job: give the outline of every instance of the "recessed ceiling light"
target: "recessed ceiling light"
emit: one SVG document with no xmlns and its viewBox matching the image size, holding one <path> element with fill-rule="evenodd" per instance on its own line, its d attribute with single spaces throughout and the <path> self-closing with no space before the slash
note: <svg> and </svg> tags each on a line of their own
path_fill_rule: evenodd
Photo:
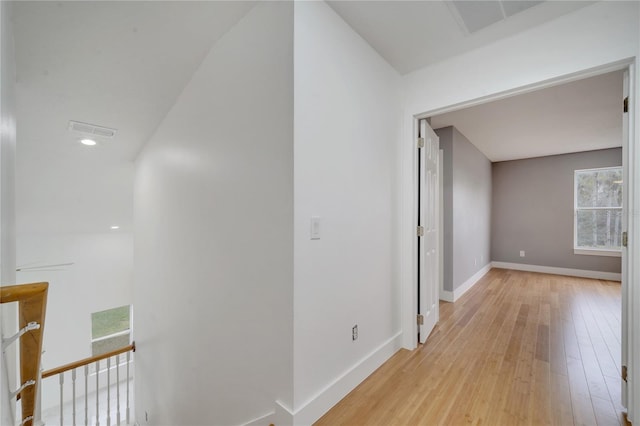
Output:
<svg viewBox="0 0 640 426">
<path fill-rule="evenodd" d="M 118 225 L 115 225 L 111 226 L 112 231 L 113 230 L 116 230 L 120 228 Z"/>
<path fill-rule="evenodd" d="M 80 142 L 81 143 L 84 145 L 89 146 L 94 146 L 98 143 L 96 141 L 91 139 L 85 138 L 86 139 L 81 139 Z"/>
</svg>

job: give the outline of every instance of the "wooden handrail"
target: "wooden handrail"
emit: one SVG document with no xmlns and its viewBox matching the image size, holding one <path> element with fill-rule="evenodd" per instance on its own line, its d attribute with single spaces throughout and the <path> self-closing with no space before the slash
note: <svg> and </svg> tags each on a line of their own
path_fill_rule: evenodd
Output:
<svg viewBox="0 0 640 426">
<path fill-rule="evenodd" d="M 0 287 L 0 303 L 18 302 L 25 299 L 41 295 L 47 292 L 48 287 L 48 283 L 44 282 L 39 283 L 25 284 L 20 285 L 6 286 Z"/>
<path fill-rule="evenodd" d="M 20 393 L 22 412 L 22 419 L 33 418 L 35 408 L 38 379 L 42 349 L 48 287 L 47 282 L 0 287 L 0 303 L 18 302 L 19 329 L 23 329 L 30 323 L 35 322 L 41 326 L 37 329 L 33 329 L 19 338 L 20 352 L 20 379 L 22 383 L 32 380 L 36 381 L 36 385 L 26 387 Z M 28 420 L 23 423 L 29 425 L 33 424 L 33 420 Z"/>
<path fill-rule="evenodd" d="M 90 357 L 60 366 L 43 372 L 42 377 L 43 379 L 52 376 L 80 367 L 114 356 L 130 351 L 135 352 L 136 349 L 134 341 L 130 345 L 99 355 Z"/>
</svg>

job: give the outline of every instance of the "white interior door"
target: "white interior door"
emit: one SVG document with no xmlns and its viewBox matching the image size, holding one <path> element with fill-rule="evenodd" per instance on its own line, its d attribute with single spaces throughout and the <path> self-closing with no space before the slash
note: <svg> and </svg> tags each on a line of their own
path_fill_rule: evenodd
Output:
<svg viewBox="0 0 640 426">
<path fill-rule="evenodd" d="M 423 235 L 418 237 L 419 255 L 419 278 L 418 282 L 419 300 L 418 312 L 422 319 L 419 329 L 420 343 L 424 343 L 435 325 L 439 319 L 439 273 L 440 267 L 439 254 L 439 229 L 440 225 L 439 210 L 439 190 L 440 186 L 439 155 L 439 138 L 425 120 L 420 120 L 419 135 L 424 141 L 424 147 L 419 149 L 420 172 L 419 199 L 419 225 Z"/>
<path fill-rule="evenodd" d="M 621 320 L 621 364 L 623 367 L 622 377 L 626 376 L 626 370 L 629 365 L 629 344 L 628 340 L 629 326 L 629 316 L 630 294 L 628 286 L 628 251 L 626 247 L 622 247 L 621 284 L 622 289 L 621 294 L 622 305 Z M 623 189 L 622 229 L 623 233 L 628 231 L 629 187 L 629 116 L 629 112 L 623 112 L 623 140 L 622 144 L 623 160 Z M 628 395 L 627 380 L 621 380 L 621 400 L 623 407 L 628 407 Z M 624 72 L 623 95 L 623 99 L 628 99 L 629 93 L 629 70 Z"/>
</svg>

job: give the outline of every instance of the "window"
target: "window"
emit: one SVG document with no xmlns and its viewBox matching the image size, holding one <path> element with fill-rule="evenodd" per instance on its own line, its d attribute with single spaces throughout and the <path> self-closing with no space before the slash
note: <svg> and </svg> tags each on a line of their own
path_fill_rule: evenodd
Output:
<svg viewBox="0 0 640 426">
<path fill-rule="evenodd" d="M 621 251 L 622 209 L 622 167 L 610 167 L 596 169 L 576 170 L 574 177 L 574 253 L 579 254 L 619 256 Z"/>
<path fill-rule="evenodd" d="M 91 314 L 92 332 L 92 352 L 93 356 L 100 355 L 128 345 L 130 344 L 130 322 L 131 305 L 124 306 L 93 313 Z"/>
</svg>

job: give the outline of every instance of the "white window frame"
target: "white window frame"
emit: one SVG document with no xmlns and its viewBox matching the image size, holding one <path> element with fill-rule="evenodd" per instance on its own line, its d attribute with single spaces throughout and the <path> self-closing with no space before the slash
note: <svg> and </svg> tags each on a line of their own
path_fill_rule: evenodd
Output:
<svg viewBox="0 0 640 426">
<path fill-rule="evenodd" d="M 131 333 L 133 326 L 132 304 L 129 304 L 129 327 L 128 329 L 117 332 L 94 339 L 92 334 L 90 341 L 90 349 L 92 356 L 94 356 L 93 351 L 93 343 L 101 341 L 128 334 L 129 336 L 129 342 L 131 342 Z M 107 310 L 119 308 L 120 306 L 117 307 L 106 309 Z M 121 305 L 126 306 L 128 305 Z"/>
<path fill-rule="evenodd" d="M 578 205 L 578 183 L 577 176 L 579 173 L 612 170 L 622 170 L 622 166 L 611 166 L 613 167 L 592 168 L 586 169 L 574 170 L 574 234 L 573 238 L 574 254 L 583 255 L 608 256 L 613 257 L 621 257 L 621 249 L 605 249 L 599 248 L 579 247 L 577 244 L 577 216 L 578 210 L 623 210 L 623 206 L 617 207 L 601 207 L 579 208 Z"/>
</svg>

